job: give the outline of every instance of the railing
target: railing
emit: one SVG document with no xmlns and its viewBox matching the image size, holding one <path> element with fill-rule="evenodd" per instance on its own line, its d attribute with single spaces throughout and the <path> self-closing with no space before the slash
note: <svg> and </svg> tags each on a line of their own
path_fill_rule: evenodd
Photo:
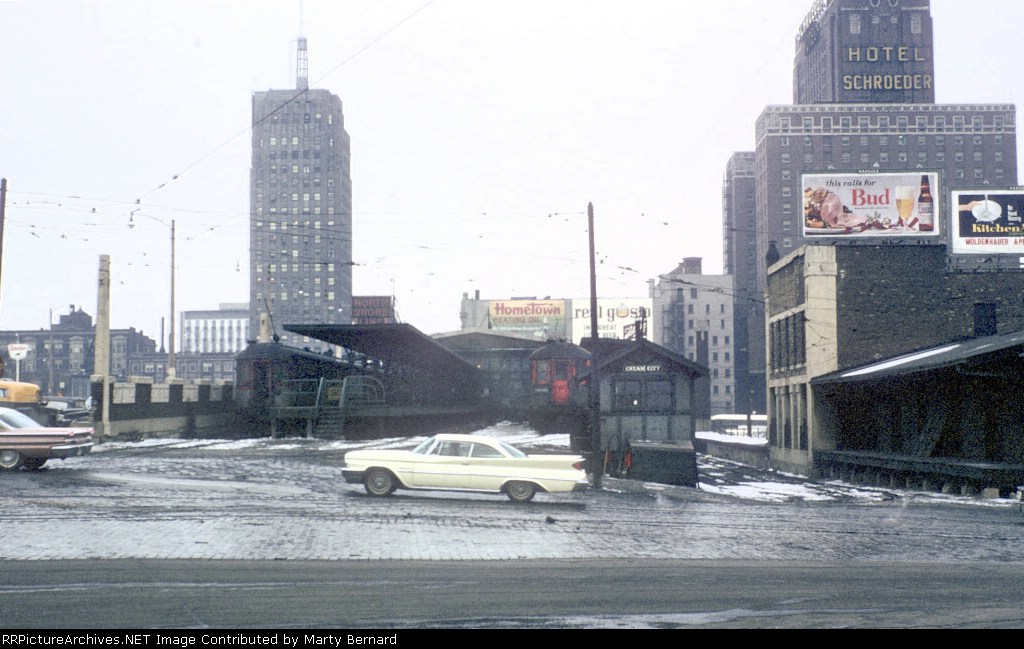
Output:
<svg viewBox="0 0 1024 649">
<path fill-rule="evenodd" d="M 330 407 L 344 410 L 351 407 L 368 406 L 380 406 L 386 403 L 384 386 L 379 380 L 373 377 L 361 376 L 352 376 L 339 380 L 329 380 L 321 378 L 318 385 L 315 402 L 317 412 Z"/>
</svg>

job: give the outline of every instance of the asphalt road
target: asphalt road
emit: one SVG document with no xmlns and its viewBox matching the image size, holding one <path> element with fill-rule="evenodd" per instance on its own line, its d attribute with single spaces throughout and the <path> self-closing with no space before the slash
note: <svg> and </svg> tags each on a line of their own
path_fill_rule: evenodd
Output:
<svg viewBox="0 0 1024 649">
<path fill-rule="evenodd" d="M 339 478 L 344 447 L 314 440 L 266 440 L 257 444 L 193 443 L 126 446 L 47 466 L 44 471 L 0 474 L 0 626 L 6 628 L 245 629 L 418 628 L 736 628 L 889 627 L 1022 628 L 1024 621 L 1024 516 L 1018 503 L 931 499 L 920 494 L 836 484 L 808 485 L 793 477 L 763 474 L 744 467 L 704 466 L 706 489 L 669 488 L 608 479 L 603 490 L 579 494 L 542 494 L 524 507 L 492 495 L 403 492 L 378 500 Z M 729 482 L 765 490 L 802 494 L 776 502 L 722 495 Z"/>
<path fill-rule="evenodd" d="M 455 562 L 391 561 L 321 562 L 153 560 L 4 562 L 0 593 L 5 629 L 26 628 L 323 630 L 396 629 L 595 629 L 768 628 L 1024 628 L 1024 564 L 948 564 L 892 562 L 814 562 L 650 560 L 603 560 L 571 561 Z"/>
</svg>

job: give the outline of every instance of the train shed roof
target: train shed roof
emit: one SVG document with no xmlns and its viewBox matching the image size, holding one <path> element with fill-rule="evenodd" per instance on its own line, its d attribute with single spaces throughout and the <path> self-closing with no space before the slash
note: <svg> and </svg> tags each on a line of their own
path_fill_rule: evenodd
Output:
<svg viewBox="0 0 1024 649">
<path fill-rule="evenodd" d="M 847 369 L 812 379 L 811 385 L 832 385 L 857 382 L 879 381 L 951 367 L 959 367 L 983 364 L 1007 358 L 1018 364 L 1024 352 L 1024 330 L 1006 334 L 970 339 L 950 343 L 879 361 L 859 367 Z"/>
<path fill-rule="evenodd" d="M 373 360 L 380 360 L 413 367 L 443 369 L 476 369 L 473 365 L 409 324 L 396 324 L 345 325 L 339 324 L 285 325 L 287 331 L 337 345 L 364 355 Z"/>
</svg>

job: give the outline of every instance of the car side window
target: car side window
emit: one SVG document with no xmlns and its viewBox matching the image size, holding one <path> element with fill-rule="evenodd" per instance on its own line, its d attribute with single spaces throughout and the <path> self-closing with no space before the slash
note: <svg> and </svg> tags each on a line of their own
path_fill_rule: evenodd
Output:
<svg viewBox="0 0 1024 649">
<path fill-rule="evenodd" d="M 499 451 L 485 444 L 474 444 L 472 450 L 472 457 L 483 458 L 502 458 L 503 456 Z"/>
<path fill-rule="evenodd" d="M 439 455 L 446 456 L 469 457 L 471 444 L 462 442 L 444 442 L 441 446 Z"/>
</svg>

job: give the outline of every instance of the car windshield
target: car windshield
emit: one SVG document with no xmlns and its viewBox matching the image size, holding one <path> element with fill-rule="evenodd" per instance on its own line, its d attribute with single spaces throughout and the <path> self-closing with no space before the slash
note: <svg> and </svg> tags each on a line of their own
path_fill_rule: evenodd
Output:
<svg viewBox="0 0 1024 649">
<path fill-rule="evenodd" d="M 420 455 L 426 455 L 437 439 L 435 437 L 431 437 L 425 440 L 412 450 L 412 453 Z"/>
<path fill-rule="evenodd" d="M 29 428 L 37 428 L 42 426 L 26 414 L 14 410 L 4 409 L 0 411 L 0 426 L 6 429 Z"/>
</svg>

